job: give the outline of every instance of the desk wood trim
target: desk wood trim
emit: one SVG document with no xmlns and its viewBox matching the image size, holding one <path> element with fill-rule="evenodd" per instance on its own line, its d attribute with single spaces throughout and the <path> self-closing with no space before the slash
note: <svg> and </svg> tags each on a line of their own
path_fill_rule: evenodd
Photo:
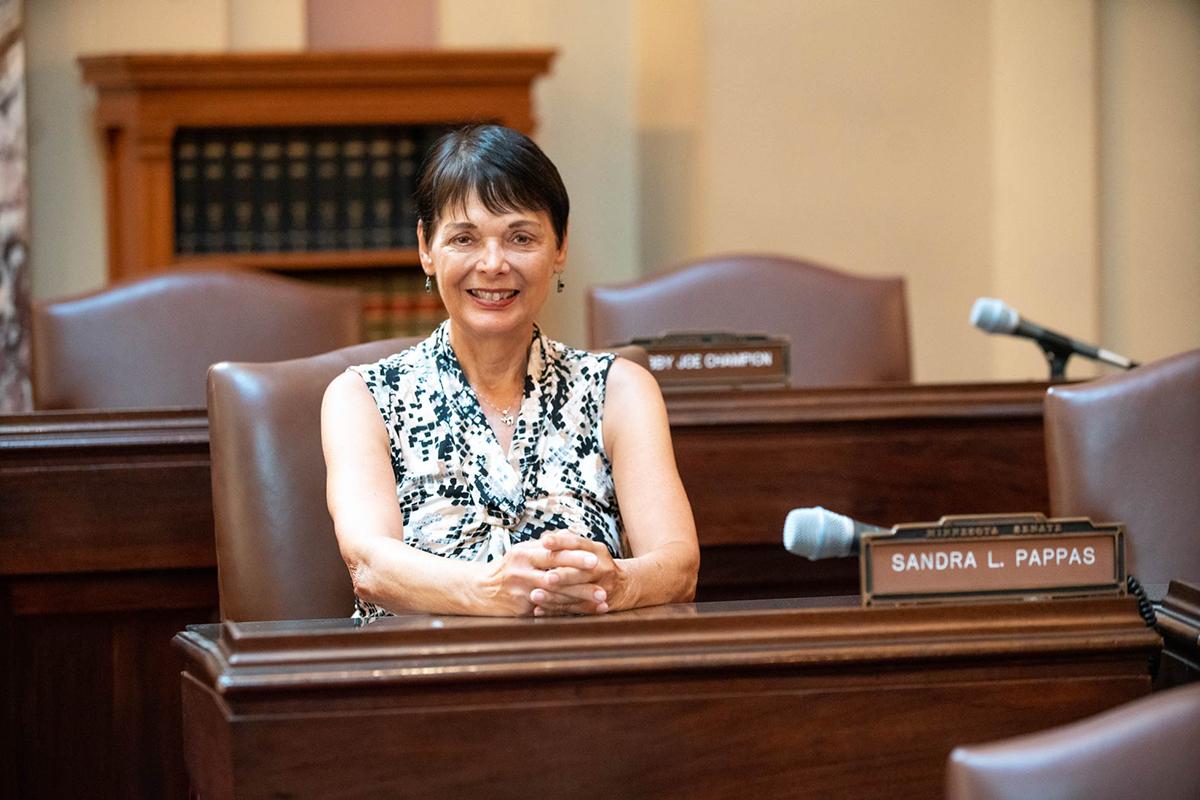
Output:
<svg viewBox="0 0 1200 800">
<path fill-rule="evenodd" d="M 1149 693 L 1148 662 L 1160 640 L 1140 619 L 1132 598 L 881 609 L 856 607 L 852 598 L 670 606 L 581 619 L 495 620 L 422 616 L 399 617 L 356 629 L 345 620 L 193 627 L 175 639 L 188 663 L 182 679 L 187 760 L 198 795 L 209 798 L 253 796 L 348 797 L 396 796 L 523 798 L 552 794 L 583 798 L 657 798 L 676 795 L 683 785 L 691 798 L 806 795 L 868 798 L 929 797 L 940 792 L 947 754 L 954 745 L 1028 732 L 1089 715 Z M 529 769 L 541 752 L 553 769 Z M 371 759 L 354 757 L 367 745 Z"/>
<path fill-rule="evenodd" d="M 672 392 L 665 395 L 671 427 L 787 423 L 845 422 L 991 418 L 1041 420 L 1043 400 L 1048 384 L 1039 382 L 1013 382 L 1009 383 L 914 384 L 880 384 L 868 386 L 768 390 L 744 389 L 740 390 Z"/>
<path fill-rule="evenodd" d="M 787 669 L 801 667 L 828 670 L 838 665 L 931 662 L 964 658 L 1034 658 L 1050 653 L 1076 655 L 1123 652 L 1144 662 L 1162 642 L 1142 621 L 1131 598 L 945 606 L 862 608 L 857 598 L 802 599 L 663 606 L 593 618 L 501 619 L 412 615 L 390 618 L 359 628 L 347 620 L 247 623 L 193 626 L 175 640 L 220 695 L 347 686 L 438 683 L 534 677 L 538 680 L 595 675 L 738 668 Z"/>
</svg>

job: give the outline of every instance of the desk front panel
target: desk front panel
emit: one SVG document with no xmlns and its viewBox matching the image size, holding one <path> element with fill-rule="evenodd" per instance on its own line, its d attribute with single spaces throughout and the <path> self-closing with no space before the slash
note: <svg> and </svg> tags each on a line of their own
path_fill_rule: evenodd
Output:
<svg viewBox="0 0 1200 800">
<path fill-rule="evenodd" d="M 185 623 L 214 619 L 217 600 L 206 415 L 201 409 L 135 412 L 62 412 L 0 418 L 0 634 L 8 664 L 0 688 L 5 698 L 2 745 L 15 756 L 0 765 L 0 793 L 8 796 L 179 797 L 183 780 L 178 748 L 178 656 L 170 650 L 168 635 Z M 812 563 L 789 555 L 780 547 L 783 518 L 791 507 L 820 504 L 859 518 L 887 523 L 968 511 L 1042 510 L 1046 507 L 1041 420 L 1042 384 L 1017 385 L 860 387 L 847 389 L 674 395 L 667 398 L 678 463 L 696 515 L 703 552 L 699 600 L 843 594 L 857 591 L 857 563 L 849 558 Z M 56 753 L 74 752 L 80 769 L 62 770 Z"/>
<path fill-rule="evenodd" d="M 184 680 L 185 750 L 200 797 L 437 797 L 710 798 L 820 796 L 882 798 L 939 796 L 946 757 L 953 745 L 1027 732 L 1080 718 L 1149 692 L 1148 659 L 1159 643 L 1127 600 L 908 609 L 867 609 L 832 600 L 666 606 L 599 619 L 478 621 L 459 618 L 405 617 L 356 631 L 345 621 L 194 628 L 178 640 L 189 658 Z"/>
</svg>

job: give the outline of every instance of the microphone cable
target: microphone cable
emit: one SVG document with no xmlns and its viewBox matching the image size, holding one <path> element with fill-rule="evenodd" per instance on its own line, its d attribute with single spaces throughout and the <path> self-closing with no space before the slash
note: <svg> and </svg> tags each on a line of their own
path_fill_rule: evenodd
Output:
<svg viewBox="0 0 1200 800">
<path fill-rule="evenodd" d="M 1127 575 L 1126 585 L 1129 592 L 1137 598 L 1139 613 L 1148 628 L 1157 628 L 1157 618 L 1152 604 L 1144 588 L 1132 574 Z M 1148 658 L 1147 667 L 1152 683 L 1156 682 L 1161 661 L 1162 650 L 1155 650 Z"/>
<path fill-rule="evenodd" d="M 1142 584 L 1131 574 L 1127 576 L 1126 584 L 1129 593 L 1135 596 L 1137 600 L 1139 613 L 1148 627 L 1155 627 L 1157 624 L 1156 614 L 1152 604 Z"/>
</svg>

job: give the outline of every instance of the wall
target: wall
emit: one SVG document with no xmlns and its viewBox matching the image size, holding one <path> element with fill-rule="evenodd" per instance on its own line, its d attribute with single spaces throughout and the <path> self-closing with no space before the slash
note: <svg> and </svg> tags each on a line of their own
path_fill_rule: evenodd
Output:
<svg viewBox="0 0 1200 800">
<path fill-rule="evenodd" d="M 883 4 L 866 0 L 765 0 L 748 7 L 728 0 L 667 0 L 638 6 L 638 135 L 642 214 L 640 246 L 647 273 L 719 250 L 779 251 L 867 274 L 902 273 L 908 281 L 916 377 L 926 381 L 1041 378 L 1047 373 L 1040 352 L 1030 343 L 975 332 L 966 319 L 976 296 L 1000 296 L 1031 318 L 1146 360 L 1200 345 L 1200 320 L 1186 310 L 1200 305 L 1200 179 L 1200 104 L 1197 93 L 1200 80 L 1200 3 L 1187 0 L 1145 2 L 1074 0 L 908 0 Z M 1075 358 L 1068 375 L 1085 378 L 1099 370 Z"/>
<path fill-rule="evenodd" d="M 574 345 L 585 345 L 584 290 L 588 284 L 624 282 L 638 276 L 637 231 L 640 204 L 636 175 L 634 116 L 633 0 L 510 0 L 502 4 L 483 0 L 442 0 L 439 27 L 443 47 L 552 47 L 560 51 L 549 76 L 536 82 L 535 108 L 539 123 L 536 139 L 559 169 L 571 196 L 570 248 L 563 295 L 551 295 L 541 318 L 544 331 Z"/>
<path fill-rule="evenodd" d="M 102 156 L 92 123 L 94 92 L 82 85 L 76 58 L 83 54 L 132 51 L 155 52 L 251 50 L 301 47 L 304 41 L 302 0 L 191 0 L 165 3 L 160 0 L 38 0 L 26 4 L 26 38 L 28 58 L 32 273 L 34 297 L 52 297 L 92 290 L 103 285 L 106 279 Z"/>
<path fill-rule="evenodd" d="M 1145 359 L 1200 346 L 1200 181 L 1200 3 L 1193 0 L 1148 0 L 1137 2 L 1107 0 L 1100 5 L 1101 97 L 1101 339 L 1116 351 Z"/>
<path fill-rule="evenodd" d="M 426 26 L 447 47 L 557 47 L 561 55 L 538 87 L 539 140 L 562 170 L 574 202 L 567 292 L 552 298 L 543 322 L 552 335 L 583 344 L 585 285 L 625 281 L 713 251 L 750 250 L 790 253 L 866 274 L 902 273 L 908 279 L 916 376 L 920 381 L 1042 377 L 1046 370 L 1033 344 L 976 333 L 965 321 L 976 296 L 999 295 L 1031 317 L 1141 359 L 1155 358 L 1200 344 L 1200 117 L 1200 4 L 1194 0 L 763 0 L 750 4 L 729 0 L 511 0 L 427 0 L 437 4 L 437 19 Z M 91 104 L 73 60 L 79 53 L 124 50 L 214 50 L 304 46 L 307 5 L 303 0 L 75 0 L 41 0 L 27 4 L 34 296 L 44 297 L 95 288 L 105 281 L 100 162 L 90 122 Z M 1095 372 L 1077 361 L 1074 376 Z"/>
<path fill-rule="evenodd" d="M 916 377 L 924 381 L 986 377 L 984 338 L 953 333 L 964 329 L 970 303 L 988 284 L 989 155 L 988 22 L 987 4 L 945 0 L 879 4 L 871 0 L 769 1 L 755 4 L 756 15 L 744 14 L 738 4 L 715 0 L 705 4 L 707 37 L 706 98 L 699 156 L 700 236 L 691 253 L 756 250 L 791 254 L 861 274 L 903 274 L 908 280 Z"/>
<path fill-rule="evenodd" d="M 437 0 L 329 0 L 306 0 L 307 48 L 313 50 L 376 50 L 437 47 L 437 23 L 439 11 Z"/>
<path fill-rule="evenodd" d="M 991 222 L 993 259 L 990 291 L 1032 318 L 1086 341 L 1097 341 L 1099 330 L 1099 126 L 1095 7 L 1091 0 L 1005 0 L 991 4 L 992 197 Z M 991 338 L 992 376 L 1008 378 L 1044 377 L 1048 369 L 1036 345 L 1006 337 Z M 1096 375 L 1096 366 L 1076 357 L 1069 362 L 1068 378 Z"/>
</svg>

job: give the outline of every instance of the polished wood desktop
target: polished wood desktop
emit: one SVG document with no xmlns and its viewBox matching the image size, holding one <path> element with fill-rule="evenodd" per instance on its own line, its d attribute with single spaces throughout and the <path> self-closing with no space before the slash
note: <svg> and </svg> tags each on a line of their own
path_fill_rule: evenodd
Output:
<svg viewBox="0 0 1200 800">
<path fill-rule="evenodd" d="M 186 624 L 216 619 L 217 598 L 206 416 L 201 409 L 134 412 L 59 412 L 0 418 L 0 634 L 5 649 L 3 739 L 0 796 L 182 797 L 186 789 L 179 750 L 178 657 L 168 639 Z M 703 550 L 699 600 L 856 593 L 858 563 L 850 558 L 810 563 L 786 553 L 780 544 L 784 515 L 792 507 L 820 504 L 862 519 L 883 523 L 931 519 L 943 514 L 1046 510 L 1047 501 L 1041 418 L 1042 384 L 909 386 L 670 395 L 668 405 L 679 467 L 695 512 Z M 71 752 L 76 769 L 61 770 L 62 752 Z"/>
<path fill-rule="evenodd" d="M 175 639 L 188 658 L 182 680 L 185 751 L 193 786 L 202 800 L 233 798 L 511 797 L 636 798 L 830 797 L 889 798 L 939 796 L 947 754 L 956 744 L 994 739 L 1074 720 L 1149 693 L 1148 663 L 1160 643 L 1128 598 L 895 608 L 862 608 L 855 597 L 663 606 L 596 618 L 518 619 L 406 616 L 357 627 L 349 619 L 194 626 Z"/>
</svg>

